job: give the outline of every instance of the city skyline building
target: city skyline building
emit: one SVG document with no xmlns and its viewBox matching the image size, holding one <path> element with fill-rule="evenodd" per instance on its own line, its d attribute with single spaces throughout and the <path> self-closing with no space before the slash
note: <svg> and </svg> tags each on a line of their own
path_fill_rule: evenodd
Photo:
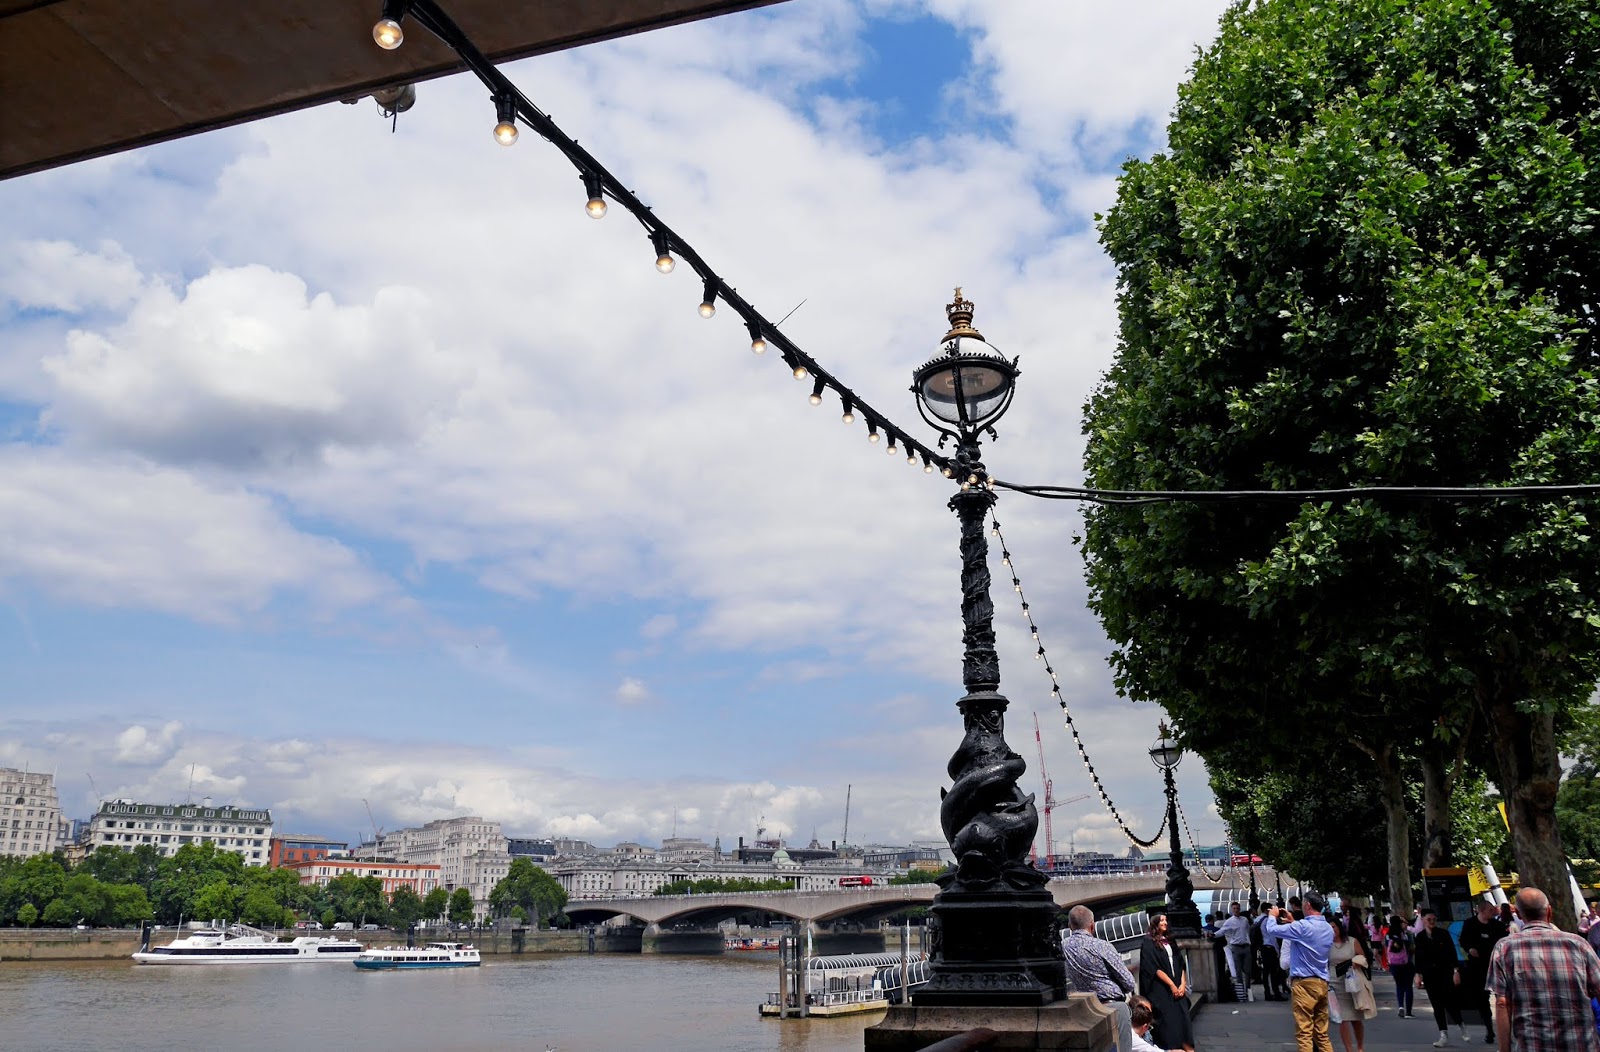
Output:
<svg viewBox="0 0 1600 1052">
<path fill-rule="evenodd" d="M 480 816 L 462 816 L 431 821 L 419 827 L 407 827 L 382 834 L 373 845 L 361 845 L 357 856 L 366 854 L 370 846 L 375 857 L 439 866 L 440 885 L 451 891 L 465 886 L 472 895 L 476 915 L 487 916 L 489 893 L 508 872 L 511 859 L 508 839 L 503 835 L 500 822 L 486 820 Z"/>
<path fill-rule="evenodd" d="M 245 866 L 267 866 L 273 830 L 272 812 L 264 808 L 242 808 L 232 805 L 212 806 L 209 796 L 201 804 L 147 803 L 124 799 L 103 801 L 89 822 L 87 840 L 82 846 L 91 852 L 102 845 L 130 850 L 144 844 L 155 848 L 166 858 L 186 844 L 210 843 L 239 855 Z"/>
<path fill-rule="evenodd" d="M 71 822 L 62 816 L 54 775 L 11 768 L 0 768 L 0 855 L 24 857 L 53 851 L 67 845 Z"/>
</svg>

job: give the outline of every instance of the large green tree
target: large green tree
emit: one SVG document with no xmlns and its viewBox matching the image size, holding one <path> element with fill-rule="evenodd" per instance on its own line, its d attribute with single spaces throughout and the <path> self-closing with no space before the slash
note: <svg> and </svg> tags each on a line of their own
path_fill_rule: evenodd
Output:
<svg viewBox="0 0 1600 1052">
<path fill-rule="evenodd" d="M 1114 366 L 1087 409 L 1088 480 L 1100 488 L 1229 490 L 1600 482 L 1600 334 L 1597 139 L 1600 129 L 1600 9 L 1579 0 L 1260 0 L 1233 8 L 1181 91 L 1165 154 L 1128 165 L 1101 236 L 1119 271 L 1120 346 Z M 1363 499 L 1296 503 L 1176 504 L 1092 509 L 1083 534 L 1094 606 L 1114 641 L 1118 685 L 1133 697 L 1163 702 L 1203 754 L 1234 716 L 1269 752 L 1291 749 L 1305 720 L 1334 727 L 1372 754 L 1393 799 L 1399 760 L 1383 760 L 1381 745 L 1453 748 L 1464 735 L 1488 739 L 1523 881 L 1557 891 L 1567 878 L 1554 804 L 1561 775 L 1557 730 L 1564 712 L 1589 695 L 1600 672 L 1600 559 L 1594 558 L 1592 499 L 1451 503 Z M 1561 924 L 1576 923 L 1565 895 L 1552 894 Z"/>
<path fill-rule="evenodd" d="M 464 887 L 458 887 L 450 895 L 447 912 L 449 921 L 454 924 L 463 924 L 473 922 L 475 914 L 475 903 L 470 890 Z"/>
<path fill-rule="evenodd" d="M 567 893 L 550 874 L 525 857 L 512 860 L 505 877 L 499 881 L 491 892 L 489 903 L 491 910 L 498 916 L 508 915 L 513 907 L 520 907 L 534 922 L 536 927 L 559 914 L 567 903 Z"/>
</svg>

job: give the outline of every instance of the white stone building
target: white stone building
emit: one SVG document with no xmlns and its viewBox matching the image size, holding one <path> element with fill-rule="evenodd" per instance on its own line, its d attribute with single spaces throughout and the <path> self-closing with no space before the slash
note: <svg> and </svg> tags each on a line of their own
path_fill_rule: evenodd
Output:
<svg viewBox="0 0 1600 1052">
<path fill-rule="evenodd" d="M 153 846 L 165 857 L 171 857 L 184 844 L 214 843 L 219 849 L 238 854 L 246 866 L 267 866 L 274 823 L 269 810 L 229 806 L 213 807 L 208 798 L 200 804 L 149 804 L 124 799 L 103 802 L 90 820 L 87 847 L 90 851 L 107 846 L 130 850 L 143 844 Z"/>
<path fill-rule="evenodd" d="M 0 855 L 25 857 L 50 852 L 67 845 L 70 821 L 63 819 L 53 775 L 0 767 Z"/>
<path fill-rule="evenodd" d="M 465 886 L 472 895 L 477 916 L 487 916 L 489 894 L 497 883 L 506 876 L 511 859 L 507 839 L 502 833 L 500 823 L 474 816 L 431 821 L 420 827 L 412 827 L 385 833 L 375 846 L 378 857 L 440 866 L 440 886 L 450 890 Z"/>
</svg>

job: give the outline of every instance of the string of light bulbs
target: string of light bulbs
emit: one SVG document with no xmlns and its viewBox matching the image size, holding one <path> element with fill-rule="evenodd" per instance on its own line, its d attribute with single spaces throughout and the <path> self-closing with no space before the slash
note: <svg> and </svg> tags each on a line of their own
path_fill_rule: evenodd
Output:
<svg viewBox="0 0 1600 1052">
<path fill-rule="evenodd" d="M 859 414 L 867 421 L 869 442 L 878 443 L 881 429 L 891 455 L 903 452 L 908 463 L 953 478 L 952 461 L 905 432 L 802 350 L 711 269 L 686 240 L 665 224 L 588 151 L 584 150 L 514 86 L 432 0 L 383 0 L 381 17 L 373 28 L 373 40 L 384 50 L 394 50 L 404 43 L 403 20 L 411 16 L 445 43 L 489 89 L 496 110 L 495 141 L 510 147 L 520 138 L 517 123 L 520 118 L 565 155 L 577 169 L 586 194 L 586 212 L 597 220 L 608 213 L 607 197 L 624 206 L 645 229 L 656 256 L 656 268 L 664 274 L 675 270 L 677 252 L 702 280 L 701 317 L 714 317 L 719 299 L 739 314 L 751 338 L 751 349 L 759 355 L 774 345 L 797 381 L 814 380 L 809 402 L 819 406 L 829 390 L 840 398 L 842 421 L 851 425 Z M 1438 487 L 1408 486 L 1364 486 L 1330 489 L 1189 491 L 1104 490 L 1088 487 L 1022 484 L 987 478 L 968 482 L 992 490 L 998 487 L 1041 498 L 1129 506 L 1163 503 L 1294 502 L 1382 497 L 1428 500 L 1547 499 L 1562 497 L 1600 497 L 1600 484 Z"/>
<path fill-rule="evenodd" d="M 869 443 L 884 441 L 887 454 L 904 457 L 907 464 L 951 479 L 954 475 L 953 461 L 908 433 L 806 353 L 714 271 L 696 250 L 636 197 L 603 164 L 564 132 L 499 70 L 433 0 L 383 0 L 381 19 L 373 27 L 373 39 L 383 50 L 396 50 L 404 41 L 404 20 L 410 17 L 440 39 L 490 91 L 496 112 L 494 140 L 507 147 L 518 141 L 519 119 L 558 149 L 576 167 L 587 196 L 585 211 L 596 220 L 609 212 L 607 198 L 622 206 L 642 225 L 655 254 L 655 266 L 663 275 L 674 271 L 680 258 L 702 281 L 699 315 L 708 319 L 716 315 L 719 301 L 735 312 L 745 324 L 754 354 L 764 354 L 770 346 L 776 349 L 796 381 L 812 380 L 809 404 L 820 407 L 829 391 L 840 400 L 842 422 L 852 425 L 859 415 L 866 423 Z"/>
<path fill-rule="evenodd" d="M 1189 843 L 1190 853 L 1206 880 L 1214 885 L 1221 883 L 1231 859 L 1231 850 L 1217 876 L 1213 877 L 1205 866 L 1204 860 L 1201 855 L 1181 803 L 1177 803 L 1177 810 L 1181 820 L 1184 831 Z"/>
<path fill-rule="evenodd" d="M 1153 836 L 1147 840 L 1137 836 L 1124 820 L 1104 786 L 1097 771 L 1090 758 L 1066 700 L 1055 670 L 1047 654 L 1008 546 L 998 519 L 991 514 L 991 533 L 1000 543 L 1003 563 L 1009 574 L 1036 649 L 1035 658 L 1042 663 L 1046 674 L 1050 678 L 1052 698 L 1060 708 L 1066 729 L 1070 732 L 1075 746 L 1102 804 L 1115 821 L 1123 835 L 1134 844 L 1143 848 L 1156 847 L 1167 827 L 1167 815 L 1163 812 L 1162 822 Z"/>
</svg>

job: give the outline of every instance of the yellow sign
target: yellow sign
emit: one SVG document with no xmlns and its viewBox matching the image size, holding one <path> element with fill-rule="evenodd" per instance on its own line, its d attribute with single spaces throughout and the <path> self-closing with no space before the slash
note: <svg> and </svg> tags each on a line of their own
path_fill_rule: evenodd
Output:
<svg viewBox="0 0 1600 1052">
<path fill-rule="evenodd" d="M 1468 873 L 1469 892 L 1474 896 L 1486 893 L 1490 890 L 1491 886 L 1481 867 L 1476 865 L 1469 868 Z"/>
</svg>

